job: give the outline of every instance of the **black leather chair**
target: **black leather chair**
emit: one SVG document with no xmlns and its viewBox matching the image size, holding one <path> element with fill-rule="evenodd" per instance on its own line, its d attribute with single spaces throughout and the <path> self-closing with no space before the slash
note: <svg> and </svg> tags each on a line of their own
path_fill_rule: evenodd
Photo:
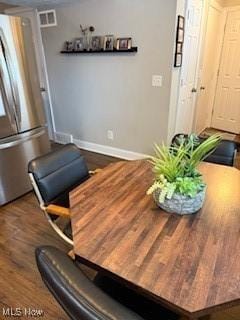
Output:
<svg viewBox="0 0 240 320">
<path fill-rule="evenodd" d="M 237 148 L 238 148 L 237 144 L 233 141 L 226 140 L 222 140 L 214 152 L 206 158 L 203 160 L 206 162 L 214 163 L 229 166 L 234 166 L 234 163 L 237 152 Z M 179 138 L 183 137 L 184 138 L 188 137 L 187 136 L 186 134 L 176 134 L 172 140 L 172 145 L 178 143 Z M 207 138 L 199 137 L 200 142 L 203 142 Z"/>
<path fill-rule="evenodd" d="M 73 144 L 67 144 L 54 151 L 30 161 L 28 168 L 30 179 L 41 208 L 46 215 L 49 222 L 55 231 L 67 242 L 72 245 L 69 205 L 69 192 L 74 188 L 89 178 L 90 176 L 85 160 L 81 154 L 80 150 Z M 60 227 L 59 220 L 64 220 L 57 218 L 62 217 L 67 219 L 67 223 Z"/>
<path fill-rule="evenodd" d="M 37 265 L 44 283 L 70 318 L 74 320 L 162 320 L 175 320 L 180 318 L 177 315 L 163 308 L 159 305 L 130 290 L 118 284 L 117 282 L 106 277 L 97 276 L 97 280 L 94 282 L 88 279 L 74 262 L 64 253 L 53 247 L 46 246 L 37 248 L 35 252 L 36 256 Z"/>
</svg>

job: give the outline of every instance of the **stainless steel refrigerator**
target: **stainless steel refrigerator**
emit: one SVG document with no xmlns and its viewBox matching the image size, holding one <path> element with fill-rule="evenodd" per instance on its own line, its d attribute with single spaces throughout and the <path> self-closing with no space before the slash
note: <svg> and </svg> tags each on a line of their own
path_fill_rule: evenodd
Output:
<svg viewBox="0 0 240 320">
<path fill-rule="evenodd" d="M 22 195 L 31 190 L 31 186 L 29 180 L 27 172 L 27 165 L 30 160 L 49 151 L 50 147 L 47 131 L 39 80 L 37 69 L 30 19 L 4 15 L 0 15 L 0 205 L 4 204 Z"/>
</svg>

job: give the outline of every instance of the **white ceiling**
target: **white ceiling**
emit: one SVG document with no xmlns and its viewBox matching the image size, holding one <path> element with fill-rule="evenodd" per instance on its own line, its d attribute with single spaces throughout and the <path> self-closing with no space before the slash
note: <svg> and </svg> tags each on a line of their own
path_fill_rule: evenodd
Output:
<svg viewBox="0 0 240 320">
<path fill-rule="evenodd" d="M 69 4 L 73 3 L 80 2 L 80 0 L 3 0 L 2 3 L 4 3 L 19 6 L 36 7 L 36 8 L 39 7 L 47 6 L 56 7 L 63 4 Z"/>
</svg>

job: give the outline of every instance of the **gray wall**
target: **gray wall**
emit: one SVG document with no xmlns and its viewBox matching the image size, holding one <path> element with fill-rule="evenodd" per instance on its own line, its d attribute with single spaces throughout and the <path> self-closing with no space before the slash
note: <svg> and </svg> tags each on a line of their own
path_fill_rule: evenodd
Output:
<svg viewBox="0 0 240 320">
<path fill-rule="evenodd" d="M 83 0 L 79 4 L 57 8 L 57 15 L 58 27 L 43 28 L 42 32 L 53 102 L 53 108 L 57 132 L 71 133 L 76 139 L 142 153 L 151 153 L 153 142 L 160 142 L 167 139 L 171 79 L 175 33 L 176 0 Z M 72 56 L 59 54 L 64 41 L 80 36 L 79 24 L 94 25 L 96 29 L 95 35 L 113 34 L 117 36 L 132 36 L 134 44 L 139 47 L 139 52 L 135 54 L 79 55 Z M 151 74 L 158 74 L 163 75 L 163 88 L 155 88 L 151 86 Z M 112 141 L 107 139 L 107 129 L 113 130 L 116 138 Z"/>
</svg>

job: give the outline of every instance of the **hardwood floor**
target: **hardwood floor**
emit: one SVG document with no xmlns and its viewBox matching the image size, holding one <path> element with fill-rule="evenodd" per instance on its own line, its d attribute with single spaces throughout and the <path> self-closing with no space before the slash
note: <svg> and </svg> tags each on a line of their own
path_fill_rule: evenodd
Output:
<svg viewBox="0 0 240 320">
<path fill-rule="evenodd" d="M 39 208 L 37 202 L 33 193 L 30 193 L 20 199 L 0 209 L 0 271 L 1 275 L 0 282 L 0 319 L 6 319 L 3 315 L 3 308 L 12 307 L 29 308 L 40 309 L 44 311 L 45 319 L 68 319 L 45 288 L 40 278 L 35 264 L 34 251 L 37 246 L 44 245 L 53 245 L 67 252 L 67 247 L 55 234 L 51 229 Z"/>
<path fill-rule="evenodd" d="M 37 246 L 44 245 L 53 245 L 67 252 L 69 248 L 55 233 L 48 224 L 40 209 L 33 193 L 29 193 L 23 197 L 5 206 L 0 208 L 0 311 L 0 320 L 8 319 L 2 313 L 3 308 L 14 307 L 41 309 L 44 313 L 43 319 L 50 320 L 67 320 L 68 318 L 45 287 L 41 280 L 35 264 L 34 251 Z M 82 151 L 88 163 L 90 169 L 101 168 L 112 162 L 118 161 L 118 159 L 104 156 L 85 151 Z M 215 320 L 240 320 L 240 308 L 233 308 L 215 315 L 210 319 Z M 16 317 L 19 319 L 26 319 L 26 317 Z"/>
</svg>

